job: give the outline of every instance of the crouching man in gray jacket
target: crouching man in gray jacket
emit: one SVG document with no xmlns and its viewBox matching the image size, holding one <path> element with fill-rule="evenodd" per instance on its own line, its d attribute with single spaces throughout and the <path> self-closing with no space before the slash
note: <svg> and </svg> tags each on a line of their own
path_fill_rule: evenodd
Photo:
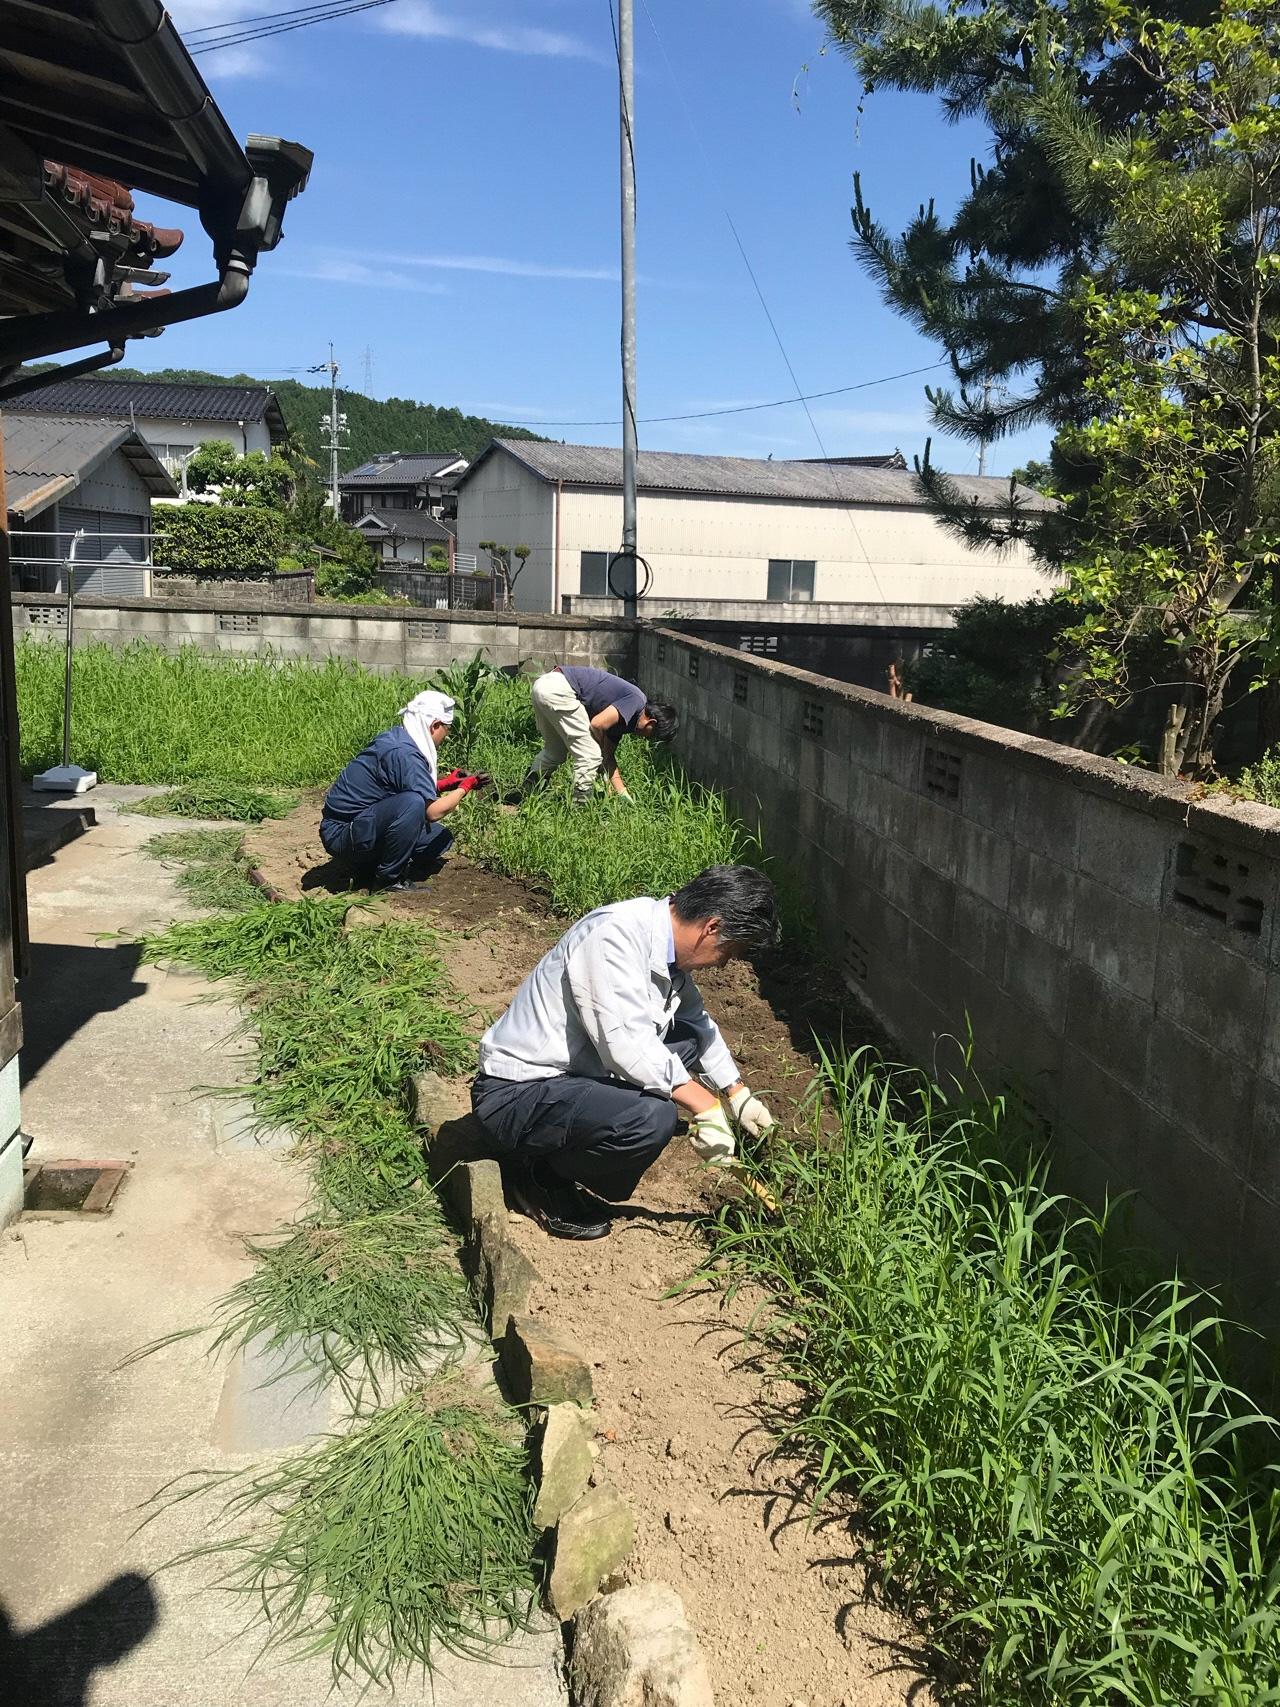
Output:
<svg viewBox="0 0 1280 1707">
<path fill-rule="evenodd" d="M 773 885 L 761 872 L 747 866 L 717 866 L 705 870 L 671 897 L 635 899 L 599 908 L 575 924 L 525 979 L 508 1010 L 480 1040 L 480 1071 L 472 1090 L 472 1106 L 503 1164 L 504 1180 L 513 1205 L 559 1238 L 596 1239 L 609 1233 L 610 1221 L 578 1188 L 610 1201 L 625 1201 L 671 1140 L 681 1117 L 689 1121 L 692 1148 L 707 1161 L 725 1163 L 735 1155 L 735 1125 L 756 1136 L 774 1123 L 766 1106 L 749 1091 L 689 972 L 718 965 L 777 941 L 779 929 Z"/>
</svg>

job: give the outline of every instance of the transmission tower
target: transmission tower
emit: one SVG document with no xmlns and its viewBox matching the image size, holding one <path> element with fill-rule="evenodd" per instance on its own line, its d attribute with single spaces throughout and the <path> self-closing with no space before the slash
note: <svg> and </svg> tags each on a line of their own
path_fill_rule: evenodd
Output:
<svg viewBox="0 0 1280 1707">
<path fill-rule="evenodd" d="M 374 361 L 372 349 L 366 345 L 363 355 L 363 389 L 366 396 L 372 398 L 373 394 L 373 379 Z"/>
</svg>

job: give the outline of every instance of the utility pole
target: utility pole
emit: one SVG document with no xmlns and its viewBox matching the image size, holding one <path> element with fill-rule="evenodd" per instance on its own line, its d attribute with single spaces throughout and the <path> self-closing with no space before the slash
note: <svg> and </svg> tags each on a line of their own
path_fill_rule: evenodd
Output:
<svg viewBox="0 0 1280 1707">
<path fill-rule="evenodd" d="M 638 584 L 636 466 L 637 457 L 636 390 L 637 349 L 636 326 L 636 170 L 634 144 L 634 0 L 618 0 L 618 52 L 620 100 L 621 196 L 621 295 L 622 317 L 621 340 L 623 395 L 623 531 L 621 551 L 616 561 L 616 592 L 622 597 L 624 617 L 636 617 Z"/>
<path fill-rule="evenodd" d="M 345 443 L 347 428 L 347 418 L 338 408 L 339 395 L 337 382 L 340 368 L 333 355 L 333 344 L 329 344 L 329 361 L 308 371 L 318 372 L 327 371 L 330 377 L 330 409 L 327 417 L 321 416 L 321 430 L 327 441 L 326 447 L 330 456 L 330 506 L 335 517 L 340 513 L 338 484 L 339 476 L 339 454 Z"/>
</svg>

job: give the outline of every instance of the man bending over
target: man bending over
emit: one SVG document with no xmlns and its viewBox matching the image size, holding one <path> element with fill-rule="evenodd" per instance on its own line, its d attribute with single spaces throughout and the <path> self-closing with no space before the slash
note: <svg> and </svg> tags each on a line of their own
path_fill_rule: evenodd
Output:
<svg viewBox="0 0 1280 1707">
<path fill-rule="evenodd" d="M 633 899 L 599 908 L 575 924 L 525 979 L 508 1009 L 480 1040 L 480 1072 L 473 1085 L 472 1106 L 504 1165 L 504 1180 L 514 1206 L 560 1238 L 596 1239 L 610 1232 L 610 1221 L 578 1188 L 610 1201 L 626 1200 L 686 1118 L 694 1151 L 708 1161 L 726 1163 L 735 1153 L 734 1123 L 756 1136 L 774 1123 L 766 1106 L 750 1093 L 689 972 L 718 965 L 777 941 L 779 929 L 773 884 L 753 867 L 726 865 L 706 869 L 671 897 Z"/>
<path fill-rule="evenodd" d="M 563 665 L 537 678 L 532 689 L 533 711 L 544 744 L 522 786 L 525 791 L 546 780 L 567 757 L 572 762 L 574 803 L 589 799 L 600 771 L 617 797 L 630 799 L 616 761 L 617 744 L 625 734 L 663 742 L 673 739 L 678 727 L 678 712 L 667 703 L 650 701 L 641 687 L 603 670 Z"/>
</svg>

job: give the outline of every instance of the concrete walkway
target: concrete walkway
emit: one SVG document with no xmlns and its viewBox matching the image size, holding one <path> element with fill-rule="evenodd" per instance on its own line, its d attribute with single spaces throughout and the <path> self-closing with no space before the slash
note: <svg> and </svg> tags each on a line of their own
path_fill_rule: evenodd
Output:
<svg viewBox="0 0 1280 1707">
<path fill-rule="evenodd" d="M 211 1363 L 190 1339 L 124 1369 L 118 1365 L 136 1347 L 208 1319 L 210 1305 L 248 1270 L 241 1239 L 269 1231 L 294 1214 L 305 1197 L 302 1173 L 286 1156 L 251 1143 L 215 1102 L 192 1095 L 194 1088 L 237 1078 L 236 1012 L 224 1002 L 195 1000 L 209 988 L 196 978 L 144 966 L 128 937 L 187 914 L 169 873 L 138 850 L 169 823 L 118 812 L 115 803 L 141 791 L 99 788 L 90 797 L 100 823 L 30 875 L 33 974 L 24 981 L 23 1124 L 35 1137 L 31 1159 L 127 1160 L 134 1165 L 111 1215 L 94 1219 L 24 1217 L 0 1234 L 0 1700 L 9 1707 L 319 1707 L 331 1694 L 326 1661 L 255 1661 L 261 1636 L 244 1632 L 245 1604 L 209 1586 L 215 1567 L 198 1565 L 150 1576 L 165 1560 L 202 1540 L 213 1507 L 193 1501 L 135 1534 L 142 1506 L 166 1480 L 196 1468 L 237 1468 L 329 1425 L 329 1404 L 287 1404 L 279 1390 L 263 1393 L 242 1370 Z M 550 1707 L 564 1702 L 559 1629 L 546 1627 L 485 1664 L 447 1663 L 434 1682 L 401 1685 L 395 1700 L 447 1707 Z"/>
</svg>

